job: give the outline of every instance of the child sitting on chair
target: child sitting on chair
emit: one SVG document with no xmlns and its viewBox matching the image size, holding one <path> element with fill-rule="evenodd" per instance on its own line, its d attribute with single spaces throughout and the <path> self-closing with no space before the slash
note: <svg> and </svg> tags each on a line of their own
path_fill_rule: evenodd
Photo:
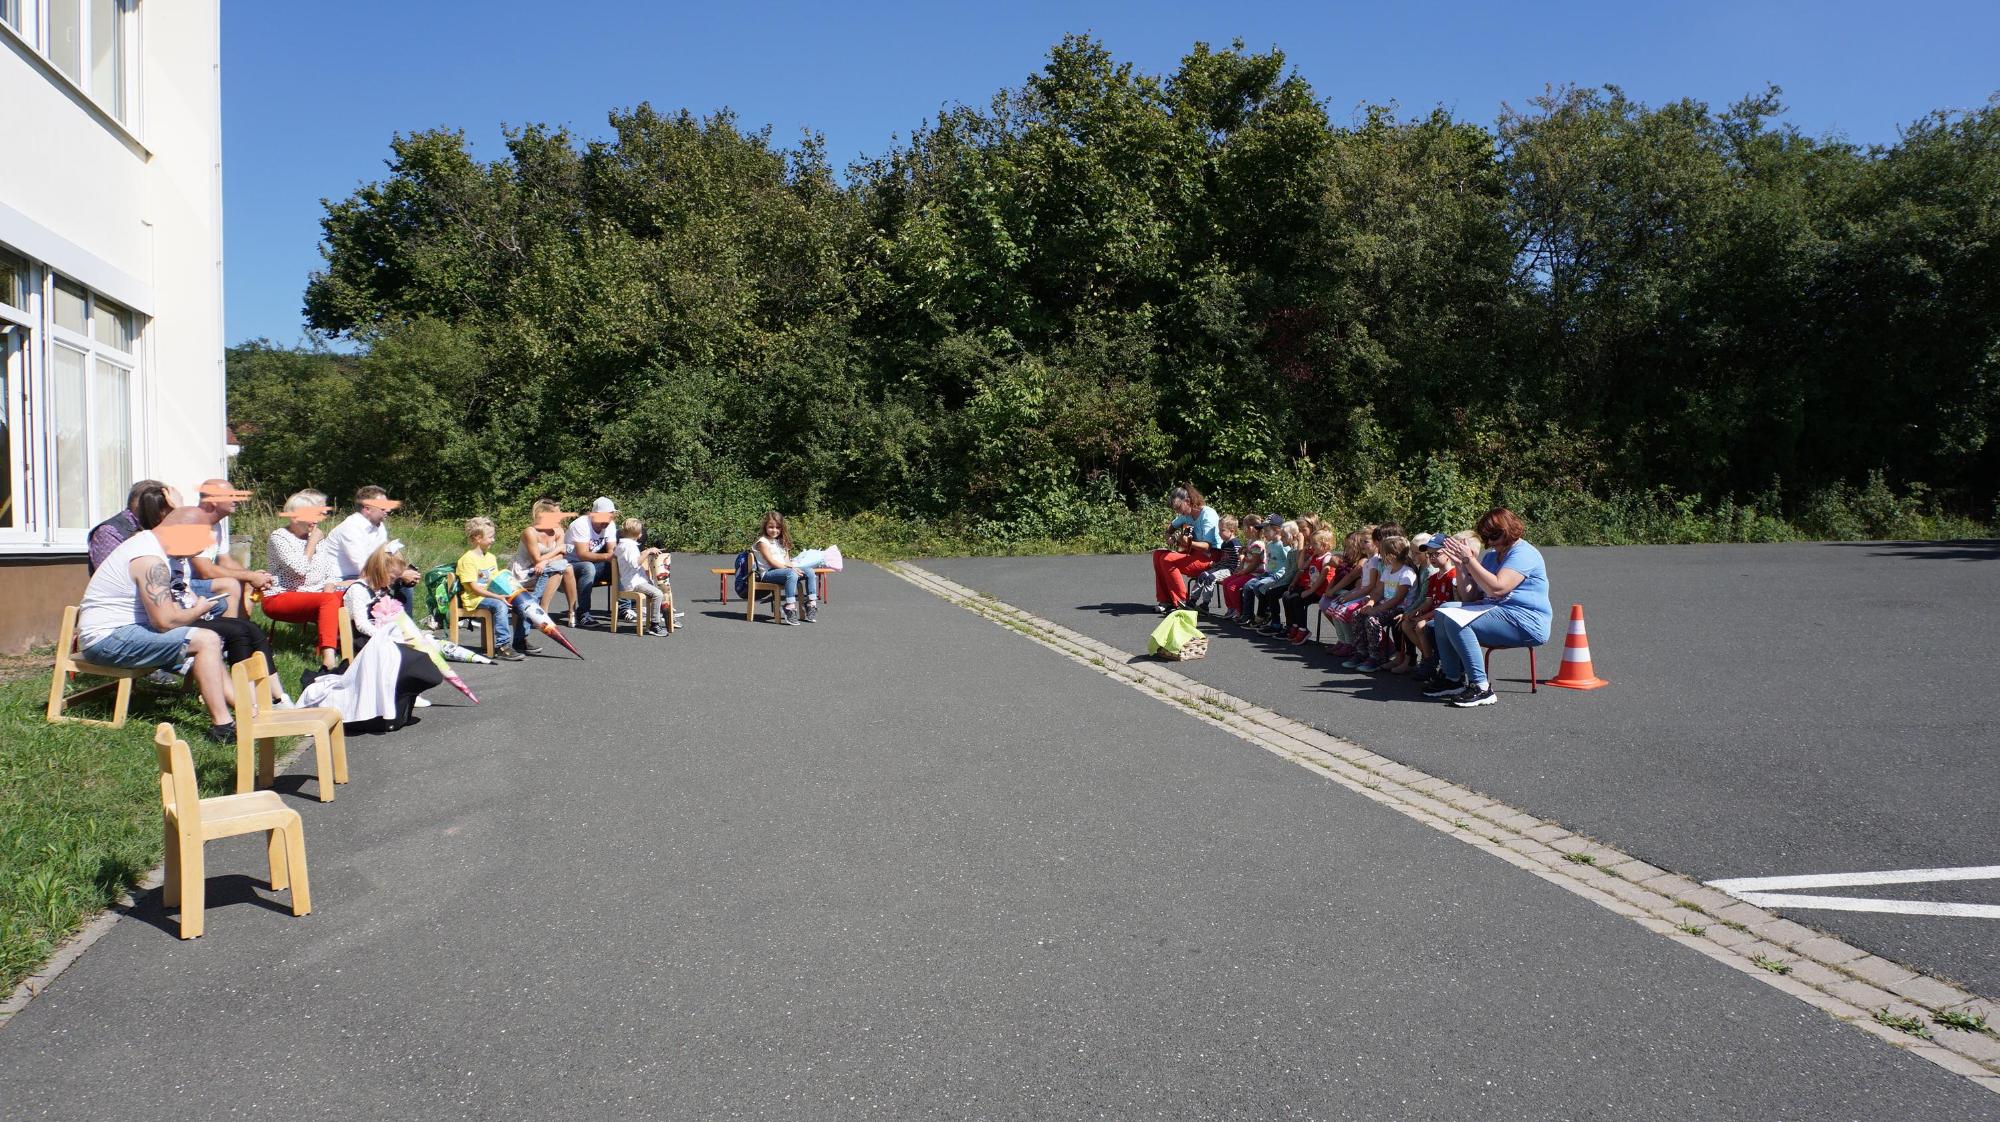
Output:
<svg viewBox="0 0 2000 1122">
<path fill-rule="evenodd" d="M 496 535 L 495 523 L 486 517 L 475 517 L 465 521 L 464 528 L 469 549 L 457 560 L 455 571 L 460 587 L 460 607 L 461 611 L 488 610 L 492 622 L 495 658 L 504 661 L 522 661 L 525 656 L 513 647 L 517 611 L 512 602 L 516 596 L 526 599 L 525 592 L 510 587 L 506 592 L 491 585 L 503 571 L 499 561 L 491 551 Z"/>
<path fill-rule="evenodd" d="M 638 519 L 628 516 L 619 527 L 619 539 L 614 547 L 618 568 L 620 592 L 636 592 L 646 596 L 652 621 L 650 627 L 651 634 L 663 635 L 668 633 L 668 624 L 663 607 L 666 597 L 665 588 L 670 587 L 668 577 L 670 556 L 658 548 L 640 550 L 645 525 Z"/>
</svg>

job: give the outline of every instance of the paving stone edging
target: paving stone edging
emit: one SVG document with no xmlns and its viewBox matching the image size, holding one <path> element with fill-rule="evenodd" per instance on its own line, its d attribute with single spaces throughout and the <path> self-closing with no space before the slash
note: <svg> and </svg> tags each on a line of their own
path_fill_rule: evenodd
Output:
<svg viewBox="0 0 2000 1122">
<path fill-rule="evenodd" d="M 164 885 L 164 862 L 154 867 L 133 887 L 60 943 L 37 971 L 26 978 L 0 1004 L 0 1029 L 4 1029 L 11 1019 L 47 988 L 92 945 L 109 931 L 136 904 L 135 895 Z M 296 737 L 288 749 L 274 762 L 274 772 L 283 772 L 311 743 L 311 737 Z"/>
<path fill-rule="evenodd" d="M 1186 709 L 1191 715 L 1331 779 L 1347 788 L 1635 922 L 1646 929 L 1785 992 L 1862 1031 L 2000 1094 L 2000 1002 L 1927 976 L 1609 847 L 1454 783 L 1425 773 L 1175 672 L 1171 664 L 1134 655 L 977 592 L 911 563 L 889 563 L 883 569 L 924 589 L 1119 680 Z M 1953 1028 L 1936 1019 L 1948 1015 L 1984 1018 L 1988 1032 Z"/>
</svg>

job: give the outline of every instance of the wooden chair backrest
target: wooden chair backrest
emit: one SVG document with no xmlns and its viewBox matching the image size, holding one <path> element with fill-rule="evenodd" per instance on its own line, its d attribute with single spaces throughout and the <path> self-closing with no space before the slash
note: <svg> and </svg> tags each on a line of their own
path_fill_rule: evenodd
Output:
<svg viewBox="0 0 2000 1122">
<path fill-rule="evenodd" d="M 56 646 L 57 656 L 69 656 L 76 653 L 76 625 L 79 614 L 79 606 L 69 605 L 64 608 Z"/>
<path fill-rule="evenodd" d="M 163 810 L 175 823 L 180 833 L 200 832 L 200 803 L 191 751 L 185 741 L 178 738 L 172 723 L 162 722 L 156 726 L 155 742 L 159 765 Z"/>
<path fill-rule="evenodd" d="M 230 667 L 236 696 L 237 719 L 240 723 L 270 711 L 273 703 L 272 673 L 262 651 Z"/>
</svg>

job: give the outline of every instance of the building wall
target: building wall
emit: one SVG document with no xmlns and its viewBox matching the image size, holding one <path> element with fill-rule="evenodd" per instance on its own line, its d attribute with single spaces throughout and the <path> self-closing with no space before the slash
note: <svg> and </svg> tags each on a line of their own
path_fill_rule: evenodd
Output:
<svg viewBox="0 0 2000 1122">
<path fill-rule="evenodd" d="M 226 472 L 221 202 L 220 0 L 138 0 L 125 25 L 129 36 L 126 119 L 122 125 L 52 67 L 36 48 L 35 37 L 0 29 L 0 243 L 143 315 L 134 392 L 132 476 L 160 478 L 190 495 L 197 481 Z M 63 604 L 74 602 L 83 547 L 74 532 L 48 535 L 59 540 L 0 542 L 8 592 L 0 601 L 0 651 L 52 638 Z M 38 338 L 30 377 L 47 375 L 46 338 Z M 21 604 L 14 595 L 30 586 L 45 594 Z"/>
</svg>

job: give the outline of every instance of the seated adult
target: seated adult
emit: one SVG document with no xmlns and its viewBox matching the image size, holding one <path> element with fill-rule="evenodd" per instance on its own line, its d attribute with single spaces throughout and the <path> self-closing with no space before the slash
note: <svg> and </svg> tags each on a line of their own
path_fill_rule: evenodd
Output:
<svg viewBox="0 0 2000 1122">
<path fill-rule="evenodd" d="M 261 627 L 247 619 L 228 614 L 227 594 L 221 591 L 197 592 L 196 588 L 207 583 L 191 576 L 191 565 L 195 558 L 171 558 L 169 562 L 171 591 L 177 603 L 184 607 L 202 605 L 207 611 L 189 626 L 216 633 L 222 640 L 225 665 L 232 666 L 259 653 L 265 656 L 267 664 L 275 668 L 275 658 L 267 636 Z M 199 507 L 181 507 L 166 514 L 159 524 L 162 528 L 191 525 L 214 532 Z M 280 705 L 290 705 L 289 696 L 281 680 L 273 679 L 276 698 Z"/>
<path fill-rule="evenodd" d="M 212 599 L 183 607 L 172 595 L 169 560 L 194 556 L 213 543 L 213 528 L 199 524 L 180 524 L 138 532 L 113 549 L 89 580 L 79 610 L 77 630 L 82 660 L 106 666 L 138 670 L 176 667 L 192 656 L 192 669 L 213 723 L 205 733 L 212 742 L 234 743 L 236 732 L 231 713 L 233 700 L 220 635 L 191 625 L 216 605 Z"/>
<path fill-rule="evenodd" d="M 341 578 L 335 553 L 327 547 L 319 526 L 330 511 L 323 493 L 309 490 L 295 493 L 286 500 L 283 511 L 289 521 L 270 533 L 267 562 L 275 579 L 272 589 L 264 595 L 261 608 L 273 620 L 317 625 L 317 644 L 323 667 L 332 668 L 339 664 L 339 615 L 343 590 L 349 582 Z"/>
<path fill-rule="evenodd" d="M 1166 548 L 1153 551 L 1152 559 L 1155 576 L 1157 609 L 1163 612 L 1187 607 L 1187 578 L 1210 569 L 1221 543 L 1219 514 L 1206 504 L 1200 491 L 1190 484 L 1177 487 L 1170 494 L 1170 503 L 1176 514 L 1169 526 Z"/>
<path fill-rule="evenodd" d="M 139 506 L 143 498 L 150 496 L 157 504 L 167 492 L 167 486 L 160 481 L 147 479 L 135 482 L 130 486 L 124 509 L 92 528 L 87 538 L 88 546 L 87 569 L 92 574 L 120 543 L 144 529 L 150 529 L 158 524 L 158 518 L 150 525 L 142 525 L 139 516 Z"/>
<path fill-rule="evenodd" d="M 574 574 L 575 593 L 570 602 L 570 626 L 591 626 L 597 622 L 590 608 L 593 587 L 608 582 L 608 570 L 616 540 L 615 522 L 618 512 L 616 505 L 609 497 L 600 496 L 593 502 L 591 510 L 571 522 L 567 533 L 565 556 Z"/>
<path fill-rule="evenodd" d="M 386 546 L 378 548 L 364 565 L 361 578 L 346 587 L 342 598 L 352 620 L 358 652 L 377 640 L 394 645 L 400 663 L 395 676 L 394 712 L 384 719 L 392 731 L 407 723 L 414 708 L 430 704 L 420 696 L 424 691 L 443 682 L 443 675 L 430 656 L 411 645 L 413 636 L 399 621 L 407 616 L 396 592 L 403 586 L 402 574 L 410 568 L 406 560 Z"/>
<path fill-rule="evenodd" d="M 1488 682 L 1480 647 L 1503 648 L 1544 645 L 1551 633 L 1552 615 L 1545 564 L 1538 550 L 1523 539 L 1524 525 L 1511 510 L 1498 506 L 1479 518 L 1475 532 L 1488 549 L 1476 555 L 1462 540 L 1444 539 L 1440 553 L 1446 564 L 1458 567 L 1457 603 L 1441 605 L 1433 617 L 1433 631 L 1439 659 L 1438 676 L 1424 683 L 1426 696 L 1446 699 L 1457 708 L 1494 704 L 1497 699 Z"/>
<path fill-rule="evenodd" d="M 533 503 L 531 523 L 522 530 L 519 546 L 509 565 L 512 575 L 547 612 L 558 589 L 564 590 L 571 606 L 577 602 L 575 577 L 565 553 L 565 520 L 577 517 L 573 513 L 563 512 L 553 500 L 543 499 Z"/>
<path fill-rule="evenodd" d="M 780 622 L 789 625 L 817 622 L 817 575 L 813 567 L 794 565 L 792 555 L 793 544 L 787 522 L 779 512 L 771 510 L 763 516 L 759 537 L 751 550 L 753 566 L 760 581 L 783 585 L 783 590 Z M 803 616 L 797 600 L 802 593 L 804 600 Z"/>
<path fill-rule="evenodd" d="M 201 554 L 189 559 L 192 581 L 191 590 L 194 595 L 205 597 L 220 593 L 228 597 L 227 615 L 247 618 L 247 590 L 263 591 L 271 587 L 272 575 L 266 571 L 249 569 L 234 558 L 218 539 Z M 197 509 L 202 520 L 213 528 L 235 512 L 239 503 L 252 497 L 251 493 L 235 487 L 226 479 L 214 478 L 199 484 Z"/>
<path fill-rule="evenodd" d="M 356 511 L 341 522 L 324 539 L 335 577 L 343 582 L 359 579 L 364 565 L 375 550 L 389 543 L 391 539 L 386 520 L 389 514 L 402 506 L 400 501 L 389 498 L 385 489 L 375 485 L 365 485 L 355 492 Z M 415 612 L 415 587 L 422 576 L 413 569 L 406 571 L 396 590 L 398 598 L 408 611 Z"/>
</svg>

